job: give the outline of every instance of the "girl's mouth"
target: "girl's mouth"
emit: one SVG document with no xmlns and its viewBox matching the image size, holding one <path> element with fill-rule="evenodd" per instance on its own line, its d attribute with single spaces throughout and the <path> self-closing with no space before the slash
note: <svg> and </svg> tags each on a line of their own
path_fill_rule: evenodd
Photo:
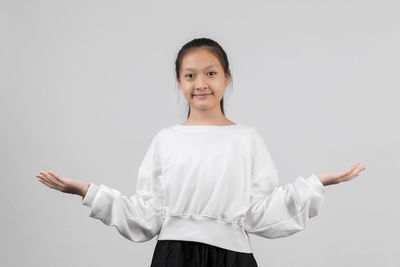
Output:
<svg viewBox="0 0 400 267">
<path fill-rule="evenodd" d="M 207 99 L 212 93 L 208 94 L 202 94 L 194 95 L 194 97 L 196 97 L 198 99 Z"/>
</svg>

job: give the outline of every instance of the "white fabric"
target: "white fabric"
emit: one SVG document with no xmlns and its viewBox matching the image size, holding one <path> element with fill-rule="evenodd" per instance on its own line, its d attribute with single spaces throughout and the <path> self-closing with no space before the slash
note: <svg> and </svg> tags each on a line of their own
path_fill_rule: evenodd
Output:
<svg viewBox="0 0 400 267">
<path fill-rule="evenodd" d="M 248 234 L 252 234 L 268 238 L 276 238 L 288 236 L 304 229 L 309 218 L 317 215 L 323 202 L 326 189 L 314 173 L 306 178 L 298 176 L 294 183 L 283 186 L 279 184 L 278 172 L 262 137 L 255 128 L 241 123 L 233 125 L 223 126 L 186 126 L 178 124 L 162 129 L 154 136 L 138 170 L 136 193 L 129 197 L 110 187 L 91 183 L 87 193 L 82 200 L 82 204 L 90 207 L 90 217 L 96 218 L 110 226 L 115 226 L 121 235 L 134 242 L 141 242 L 149 240 L 156 236 L 158 240 L 184 240 L 201 242 L 235 251 L 249 253 L 253 252 Z"/>
</svg>

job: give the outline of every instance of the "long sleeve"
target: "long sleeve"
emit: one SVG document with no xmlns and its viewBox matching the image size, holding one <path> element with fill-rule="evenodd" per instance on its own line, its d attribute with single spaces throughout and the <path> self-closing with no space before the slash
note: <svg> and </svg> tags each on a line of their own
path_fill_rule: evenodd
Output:
<svg viewBox="0 0 400 267">
<path fill-rule="evenodd" d="M 136 193 L 130 197 L 125 196 L 119 191 L 106 186 L 102 184 L 98 185 L 91 183 L 87 192 L 81 203 L 86 206 L 90 207 L 90 217 L 99 219 L 105 224 L 109 226 L 115 226 L 119 233 L 126 238 L 134 242 L 143 242 L 151 239 L 159 233 L 163 222 L 162 208 L 163 202 L 163 197 L 161 184 L 160 180 L 162 176 L 159 133 L 153 139 L 138 170 L 136 189 Z"/>
<path fill-rule="evenodd" d="M 283 186 L 279 184 L 279 175 L 274 163 L 266 146 L 260 134 L 253 127 L 254 135 L 251 146 L 252 156 L 251 194 L 249 207 L 245 219 L 245 229 L 247 232 L 267 238 L 276 238 L 288 236 L 304 229 L 309 218 L 316 216 L 322 206 L 326 189 L 315 174 L 311 174 L 309 177 L 305 178 L 298 176 L 294 183 Z"/>
</svg>

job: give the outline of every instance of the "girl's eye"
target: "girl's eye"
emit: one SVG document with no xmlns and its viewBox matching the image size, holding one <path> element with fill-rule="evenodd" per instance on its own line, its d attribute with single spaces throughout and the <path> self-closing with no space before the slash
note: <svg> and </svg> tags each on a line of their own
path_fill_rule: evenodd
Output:
<svg viewBox="0 0 400 267">
<path fill-rule="evenodd" d="M 186 75 L 184 76 L 186 77 L 191 78 L 193 78 L 188 76 L 193 75 L 195 74 L 188 74 Z M 215 76 L 216 72 L 207 72 L 209 73 L 213 73 Z"/>
</svg>

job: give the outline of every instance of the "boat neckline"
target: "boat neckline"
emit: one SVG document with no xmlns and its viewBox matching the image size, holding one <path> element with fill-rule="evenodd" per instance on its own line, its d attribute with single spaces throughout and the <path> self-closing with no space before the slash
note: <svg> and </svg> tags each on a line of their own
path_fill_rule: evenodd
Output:
<svg viewBox="0 0 400 267">
<path fill-rule="evenodd" d="M 174 128 L 181 129 L 222 129 L 220 130 L 226 129 L 230 129 L 239 127 L 243 125 L 242 123 L 238 122 L 238 123 L 227 125 L 187 125 L 177 124 L 173 125 Z"/>
</svg>

